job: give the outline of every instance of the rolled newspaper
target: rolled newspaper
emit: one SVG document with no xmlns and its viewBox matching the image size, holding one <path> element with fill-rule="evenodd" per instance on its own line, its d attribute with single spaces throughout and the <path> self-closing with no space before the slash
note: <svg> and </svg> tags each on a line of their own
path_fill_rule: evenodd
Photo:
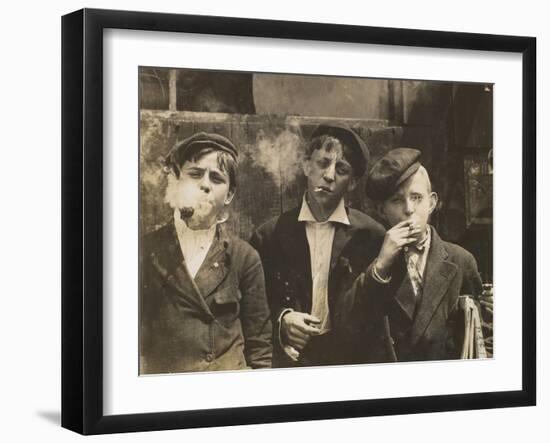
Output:
<svg viewBox="0 0 550 443">
<path fill-rule="evenodd" d="M 478 308 L 473 299 L 467 295 L 459 296 L 459 307 L 464 313 L 464 335 L 463 346 L 461 355 L 461 359 L 468 359 L 487 358 L 487 352 L 485 346 L 483 334 L 481 326 L 481 320 Z"/>
</svg>

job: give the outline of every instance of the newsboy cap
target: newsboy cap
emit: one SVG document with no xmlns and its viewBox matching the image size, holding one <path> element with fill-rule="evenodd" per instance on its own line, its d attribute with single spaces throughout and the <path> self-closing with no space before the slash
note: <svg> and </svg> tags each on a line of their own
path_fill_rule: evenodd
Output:
<svg viewBox="0 0 550 443">
<path fill-rule="evenodd" d="M 417 171 L 421 165 L 418 160 L 421 154 L 420 150 L 409 148 L 397 148 L 390 151 L 376 162 L 368 174 L 366 184 L 366 193 L 368 197 L 374 200 L 382 201 L 393 195 L 400 185 Z"/>
<path fill-rule="evenodd" d="M 202 148 L 211 147 L 228 153 L 235 158 L 239 155 L 234 144 L 227 138 L 219 134 L 202 132 L 198 132 L 187 138 L 175 144 L 165 158 L 165 167 L 171 168 L 181 166 L 189 157 L 192 152 Z"/>
<path fill-rule="evenodd" d="M 324 123 L 319 125 L 313 132 L 311 138 L 312 140 L 323 135 L 329 135 L 339 140 L 351 149 L 353 158 L 352 167 L 357 177 L 361 177 L 365 173 L 370 156 L 369 151 L 365 143 L 358 134 L 345 124 L 333 122 L 335 123 Z"/>
</svg>

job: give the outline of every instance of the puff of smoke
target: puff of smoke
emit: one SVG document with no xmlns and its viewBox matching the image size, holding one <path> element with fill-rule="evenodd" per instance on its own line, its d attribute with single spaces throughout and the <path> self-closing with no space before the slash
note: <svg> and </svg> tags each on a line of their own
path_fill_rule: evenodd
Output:
<svg viewBox="0 0 550 443">
<path fill-rule="evenodd" d="M 173 174 L 169 173 L 167 180 L 168 181 L 165 194 L 165 202 L 173 209 L 177 209 L 182 217 L 190 228 L 195 229 L 204 229 L 208 228 L 214 223 L 225 221 L 225 219 L 221 221 L 217 220 L 218 214 L 214 214 L 215 210 L 215 206 L 212 198 L 208 196 L 201 191 L 187 186 Z"/>
<path fill-rule="evenodd" d="M 141 147 L 140 152 L 140 181 L 147 189 L 154 189 L 163 183 L 164 175 L 160 166 L 162 158 L 160 157 L 155 161 L 147 160 L 156 146 L 166 144 L 166 136 L 163 132 L 162 124 L 159 121 L 153 120 L 142 121 L 141 127 L 140 140 Z"/>
<path fill-rule="evenodd" d="M 302 139 L 299 134 L 292 128 L 286 128 L 276 136 L 266 136 L 262 130 L 259 131 L 256 144 L 256 151 L 254 157 L 254 161 L 255 165 L 261 167 L 271 175 L 278 186 L 289 183 L 295 180 L 301 170 L 301 162 L 302 158 L 301 149 Z"/>
</svg>

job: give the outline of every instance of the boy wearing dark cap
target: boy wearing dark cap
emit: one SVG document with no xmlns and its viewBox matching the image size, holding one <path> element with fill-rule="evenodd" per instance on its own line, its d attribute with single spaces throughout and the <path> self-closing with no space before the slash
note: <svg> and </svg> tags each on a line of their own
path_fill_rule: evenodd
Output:
<svg viewBox="0 0 550 443">
<path fill-rule="evenodd" d="M 234 196 L 236 188 L 237 150 L 230 140 L 217 134 L 197 133 L 174 146 L 165 159 L 165 171 L 169 177 L 165 199 L 174 211 L 173 222 L 145 236 L 140 245 L 140 374 L 149 374 L 270 367 L 272 352 L 271 341 L 272 331 L 265 291 L 265 284 L 262 266 L 257 252 L 245 242 L 227 233 L 224 228 L 225 210 Z"/>
<path fill-rule="evenodd" d="M 362 270 L 374 259 L 378 250 L 375 246 L 385 233 L 383 227 L 367 215 L 345 206 L 344 195 L 353 189 L 366 169 L 369 153 L 364 141 L 347 126 L 339 124 L 322 124 L 314 130 L 303 160 L 303 172 L 307 179 L 307 188 L 300 206 L 272 219 L 256 230 L 250 242 L 259 252 L 265 269 L 267 293 L 274 326 L 274 343 L 273 366 L 278 367 L 355 363 L 358 356 L 354 349 L 355 341 L 358 337 L 345 328 L 348 313 L 353 310 L 341 298 L 342 286 L 355 269 Z"/>
<path fill-rule="evenodd" d="M 482 284 L 475 260 L 471 253 L 455 244 L 443 241 L 433 227 L 429 225 L 429 219 L 437 204 L 438 196 L 432 189 L 428 173 L 419 161 L 421 152 L 415 149 L 399 148 L 390 151 L 373 166 L 367 178 L 367 195 L 377 202 L 380 215 L 390 228 L 386 233 L 377 258 L 364 274 L 357 279 L 354 289 L 371 300 L 370 317 L 377 311 L 380 322 L 377 326 L 380 334 L 370 345 L 374 355 L 376 346 L 383 346 L 387 352 L 385 359 L 402 361 L 455 359 L 461 357 L 464 344 L 464 315 L 459 296 L 468 295 L 478 302 L 482 292 Z M 483 342 L 478 344 L 481 358 L 486 356 Z M 486 334 L 491 330 L 485 329 Z"/>
</svg>

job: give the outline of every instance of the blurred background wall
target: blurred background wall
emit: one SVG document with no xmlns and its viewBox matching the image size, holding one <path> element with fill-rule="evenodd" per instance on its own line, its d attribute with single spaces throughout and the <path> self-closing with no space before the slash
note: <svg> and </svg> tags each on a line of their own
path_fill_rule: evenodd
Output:
<svg viewBox="0 0 550 443">
<path fill-rule="evenodd" d="M 367 79 L 301 75 L 264 74 L 142 67 L 139 72 L 140 118 L 140 234 L 147 233 L 170 220 L 171 212 L 164 200 L 166 178 L 162 170 L 162 158 L 176 142 L 198 131 L 217 132 L 235 141 L 239 151 L 238 189 L 228 224 L 231 231 L 245 239 L 249 238 L 253 230 L 269 218 L 300 204 L 305 183 L 301 173 L 300 160 L 303 147 L 316 125 L 325 120 L 343 120 L 364 139 L 371 152 L 371 165 L 390 149 L 402 146 L 421 149 L 423 163 L 429 171 L 434 190 L 439 194 L 441 204 L 431 220 L 444 239 L 460 244 L 475 254 L 484 282 L 492 282 L 492 221 L 493 87 L 486 84 L 380 79 Z M 364 178 L 348 200 L 348 204 L 377 218 L 373 205 L 364 193 Z"/>
</svg>

